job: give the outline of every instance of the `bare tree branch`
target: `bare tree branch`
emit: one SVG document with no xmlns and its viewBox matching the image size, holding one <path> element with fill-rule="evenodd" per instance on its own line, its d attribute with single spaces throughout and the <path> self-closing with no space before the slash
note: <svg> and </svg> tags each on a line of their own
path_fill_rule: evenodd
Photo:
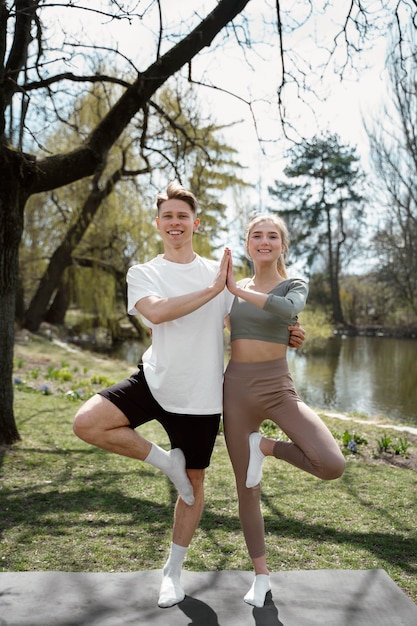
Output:
<svg viewBox="0 0 417 626">
<path fill-rule="evenodd" d="M 56 155 L 39 160 L 36 176 L 32 177 L 31 194 L 47 190 L 56 185 L 58 176 L 60 186 L 92 173 L 103 155 L 113 144 L 134 115 L 143 108 L 156 90 L 171 76 L 206 46 L 209 46 L 220 29 L 242 11 L 250 0 L 222 0 L 210 14 L 187 36 L 156 61 L 129 86 L 119 100 L 92 132 L 87 141 L 72 152 L 64 155 Z"/>
</svg>

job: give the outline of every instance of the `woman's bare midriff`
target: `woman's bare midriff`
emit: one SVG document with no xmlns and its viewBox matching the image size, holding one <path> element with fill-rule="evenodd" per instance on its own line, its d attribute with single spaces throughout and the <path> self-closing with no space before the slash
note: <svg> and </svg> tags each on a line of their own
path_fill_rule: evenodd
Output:
<svg viewBox="0 0 417 626">
<path fill-rule="evenodd" d="M 273 343 L 265 341 L 248 339 L 236 339 L 231 342 L 231 360 L 241 362 L 261 362 L 274 360 L 286 357 L 287 346 L 283 344 Z"/>
</svg>

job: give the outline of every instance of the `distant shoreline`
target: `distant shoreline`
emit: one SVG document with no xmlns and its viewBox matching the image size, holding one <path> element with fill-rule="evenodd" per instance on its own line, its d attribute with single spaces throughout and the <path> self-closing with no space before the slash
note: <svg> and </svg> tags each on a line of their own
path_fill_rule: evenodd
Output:
<svg viewBox="0 0 417 626">
<path fill-rule="evenodd" d="M 403 329 L 395 328 L 386 328 L 379 326 L 370 326 L 368 327 L 351 327 L 337 328 L 333 329 L 333 336 L 353 336 L 379 337 L 407 339 L 417 339 L 417 328 L 407 328 Z"/>
<path fill-rule="evenodd" d="M 377 427 L 390 429 L 402 432 L 407 432 L 417 436 L 417 428 L 405 425 L 395 425 L 392 423 L 380 423 L 375 420 L 370 419 L 362 419 L 347 415 L 347 414 L 318 409 L 315 409 L 322 415 L 346 421 L 350 421 L 367 425 L 371 424 Z"/>
</svg>

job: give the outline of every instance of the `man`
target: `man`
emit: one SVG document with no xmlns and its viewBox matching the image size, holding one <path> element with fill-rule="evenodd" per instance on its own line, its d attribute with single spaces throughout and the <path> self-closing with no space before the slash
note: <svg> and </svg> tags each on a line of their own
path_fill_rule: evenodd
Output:
<svg viewBox="0 0 417 626">
<path fill-rule="evenodd" d="M 203 511 L 204 497 L 203 485 L 205 470 L 209 465 L 219 425 L 222 406 L 222 386 L 224 363 L 223 324 L 232 302 L 232 296 L 225 287 L 229 255 L 226 249 L 220 263 L 202 258 L 194 252 L 192 243 L 193 233 L 198 229 L 197 202 L 193 194 L 176 183 L 170 183 L 166 193 L 158 196 L 156 225 L 164 244 L 164 253 L 147 263 L 131 267 L 127 276 L 129 314 L 140 314 L 152 333 L 152 346 L 144 353 L 138 372 L 128 379 L 106 389 L 89 399 L 79 410 L 74 421 L 74 432 L 81 439 L 108 451 L 147 462 L 160 469 L 172 480 L 179 493 L 175 508 L 170 554 L 164 568 L 158 604 L 161 608 L 171 607 L 186 598 L 180 582 L 182 565 Z M 172 449 L 168 452 L 142 437 L 135 429 L 154 418 L 167 430 Z M 303 330 L 294 330 L 293 346 L 303 342 Z"/>
</svg>

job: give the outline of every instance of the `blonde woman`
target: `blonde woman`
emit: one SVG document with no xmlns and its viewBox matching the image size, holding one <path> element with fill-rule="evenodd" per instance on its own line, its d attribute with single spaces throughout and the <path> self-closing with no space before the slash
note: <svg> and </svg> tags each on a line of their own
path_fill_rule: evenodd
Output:
<svg viewBox="0 0 417 626">
<path fill-rule="evenodd" d="M 265 552 L 264 523 L 260 506 L 260 484 L 262 476 L 262 462 L 267 455 L 287 462 L 323 480 L 336 479 L 342 475 L 345 465 L 344 457 L 329 430 L 322 421 L 299 397 L 295 389 L 286 358 L 289 335 L 288 327 L 293 326 L 305 305 L 308 293 L 307 283 L 299 278 L 288 278 L 285 263 L 289 241 L 287 227 L 281 218 L 269 215 L 256 217 L 247 227 L 246 250 L 253 263 L 255 275 L 236 283 L 230 258 L 226 285 L 235 297 L 230 313 L 229 326 L 231 333 L 231 359 L 225 371 L 223 409 L 225 439 L 236 478 L 240 519 L 249 554 L 253 564 L 255 576 L 252 586 L 243 598 L 247 603 L 257 607 L 263 606 L 267 594 L 271 587 Z M 288 437 L 291 441 L 278 441 L 260 436 L 259 429 L 265 419 L 272 420 Z"/>
</svg>

